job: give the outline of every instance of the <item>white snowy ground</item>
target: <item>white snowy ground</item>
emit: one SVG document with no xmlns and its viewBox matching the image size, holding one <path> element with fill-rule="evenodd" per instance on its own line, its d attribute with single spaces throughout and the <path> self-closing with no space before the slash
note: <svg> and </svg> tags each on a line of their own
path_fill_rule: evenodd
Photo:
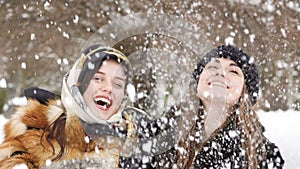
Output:
<svg viewBox="0 0 300 169">
<path fill-rule="evenodd" d="M 285 161 L 284 169 L 300 169 L 300 111 L 296 112 L 292 110 L 287 111 L 265 112 L 258 112 L 258 116 L 260 117 L 260 120 L 266 129 L 265 135 L 269 140 L 273 142 L 278 146 Z"/>
<path fill-rule="evenodd" d="M 291 110 L 287 111 L 264 112 L 260 111 L 258 114 L 262 123 L 266 127 L 266 131 L 265 135 L 269 138 L 269 140 L 275 143 L 279 148 L 285 160 L 285 169 L 300 169 L 300 112 L 296 112 Z M 0 144 L 3 140 L 3 127 L 7 120 L 7 119 L 0 115 Z"/>
</svg>

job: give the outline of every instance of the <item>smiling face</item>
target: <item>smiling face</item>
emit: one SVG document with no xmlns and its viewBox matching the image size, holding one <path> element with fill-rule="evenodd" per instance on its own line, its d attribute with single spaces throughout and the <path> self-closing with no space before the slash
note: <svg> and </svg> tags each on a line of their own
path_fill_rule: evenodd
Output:
<svg viewBox="0 0 300 169">
<path fill-rule="evenodd" d="M 85 102 L 93 114 L 97 117 L 102 120 L 108 120 L 111 116 L 117 112 L 121 105 L 125 94 L 126 77 L 123 66 L 119 63 L 113 60 L 105 60 L 102 64 L 99 69 L 91 80 L 86 90 L 83 95 Z"/>
<path fill-rule="evenodd" d="M 203 71 L 200 75 L 197 88 L 198 96 L 203 102 L 204 104 L 216 102 L 221 102 L 225 103 L 229 107 L 231 107 L 238 102 L 239 97 L 240 98 L 244 85 L 244 76 L 242 71 L 235 62 L 229 59 L 221 58 L 217 58 L 211 60 L 205 67 Z"/>
</svg>

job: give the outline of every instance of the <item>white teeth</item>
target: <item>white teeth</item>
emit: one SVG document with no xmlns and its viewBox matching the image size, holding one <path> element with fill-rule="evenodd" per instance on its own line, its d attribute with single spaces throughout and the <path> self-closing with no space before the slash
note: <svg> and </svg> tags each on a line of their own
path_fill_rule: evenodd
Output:
<svg viewBox="0 0 300 169">
<path fill-rule="evenodd" d="M 107 99 L 102 97 L 98 97 L 100 98 L 95 98 L 95 100 L 96 102 L 101 101 L 105 103 L 106 103 L 105 107 L 108 107 L 106 106 L 111 104 L 110 100 Z"/>
<path fill-rule="evenodd" d="M 226 85 L 222 84 L 224 83 L 216 82 L 212 82 L 211 85 L 215 85 L 220 86 L 226 88 Z"/>
</svg>

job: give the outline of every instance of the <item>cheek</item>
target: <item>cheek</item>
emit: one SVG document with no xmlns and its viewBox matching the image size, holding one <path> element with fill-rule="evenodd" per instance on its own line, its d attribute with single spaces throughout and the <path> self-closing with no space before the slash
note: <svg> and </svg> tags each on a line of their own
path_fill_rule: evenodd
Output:
<svg viewBox="0 0 300 169">
<path fill-rule="evenodd" d="M 232 94 L 233 92 L 233 96 L 238 99 L 241 95 L 243 90 L 244 84 L 242 81 L 237 81 L 235 82 L 234 83 L 233 90 Z"/>
<path fill-rule="evenodd" d="M 90 95 L 92 95 L 90 94 L 94 92 L 96 87 L 95 84 L 96 83 L 90 82 L 87 87 L 84 93 L 84 94 L 87 93 Z"/>
<path fill-rule="evenodd" d="M 236 82 L 236 84 L 237 92 L 241 93 L 243 89 L 244 85 L 244 79 L 238 79 Z"/>
<path fill-rule="evenodd" d="M 205 95 L 205 93 L 209 90 L 206 83 L 205 77 L 200 77 L 197 85 L 197 95 L 200 99 L 204 99 Z"/>
<path fill-rule="evenodd" d="M 91 97 L 92 99 L 92 95 L 91 95 L 89 87 L 88 87 L 84 93 L 83 92 L 83 97 L 87 102 Z"/>
<path fill-rule="evenodd" d="M 115 90 L 114 94 L 115 98 L 117 104 L 121 104 L 124 98 L 124 90 L 118 90 L 120 89 L 116 90 Z"/>
</svg>

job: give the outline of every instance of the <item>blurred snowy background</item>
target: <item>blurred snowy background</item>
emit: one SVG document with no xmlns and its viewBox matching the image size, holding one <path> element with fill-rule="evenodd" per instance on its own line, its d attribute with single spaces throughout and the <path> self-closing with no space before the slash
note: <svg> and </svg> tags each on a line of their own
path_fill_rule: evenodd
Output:
<svg viewBox="0 0 300 169">
<path fill-rule="evenodd" d="M 20 102 L 14 98 L 22 95 L 23 90 L 28 87 L 37 86 L 58 93 L 60 92 L 62 77 L 73 63 L 87 41 L 102 27 L 111 23 L 121 17 L 137 13 L 161 13 L 178 17 L 196 25 L 207 38 L 212 47 L 226 43 L 231 43 L 243 48 L 247 53 L 255 58 L 259 65 L 261 75 L 261 96 L 257 106 L 261 120 L 266 128 L 266 135 L 279 146 L 286 161 L 285 169 L 300 169 L 300 134 L 299 130 L 300 110 L 300 7 L 299 0 L 226 0 L 222 1 L 188 0 L 98 0 L 89 1 L 83 0 L 70 0 L 60 1 L 42 0 L 36 1 L 0 0 L 1 25 L 0 30 L 0 112 L 1 126 L 10 117 L 14 109 L 15 102 Z M 156 111 L 166 107 L 175 98 L 173 91 L 183 86 L 176 84 L 179 77 L 183 82 L 190 73 L 182 65 L 179 72 L 173 71 L 175 67 L 168 67 L 166 63 L 171 63 L 173 55 L 167 55 L 163 60 L 152 53 L 145 58 L 143 51 L 131 60 L 135 72 L 134 81 L 137 95 L 135 106 L 157 115 Z M 121 41 L 117 46 L 127 55 L 132 51 L 163 45 L 163 41 L 156 41 L 157 37 L 148 45 L 149 37 L 135 36 Z M 177 52 L 178 42 L 171 42 L 166 39 L 167 44 L 155 53 L 169 54 Z M 183 56 L 190 57 L 189 53 L 185 52 Z M 115 34 L 110 34 L 110 38 L 115 38 Z M 130 24 L 122 23 L 124 28 Z M 171 77 L 170 72 L 174 73 Z"/>
</svg>

